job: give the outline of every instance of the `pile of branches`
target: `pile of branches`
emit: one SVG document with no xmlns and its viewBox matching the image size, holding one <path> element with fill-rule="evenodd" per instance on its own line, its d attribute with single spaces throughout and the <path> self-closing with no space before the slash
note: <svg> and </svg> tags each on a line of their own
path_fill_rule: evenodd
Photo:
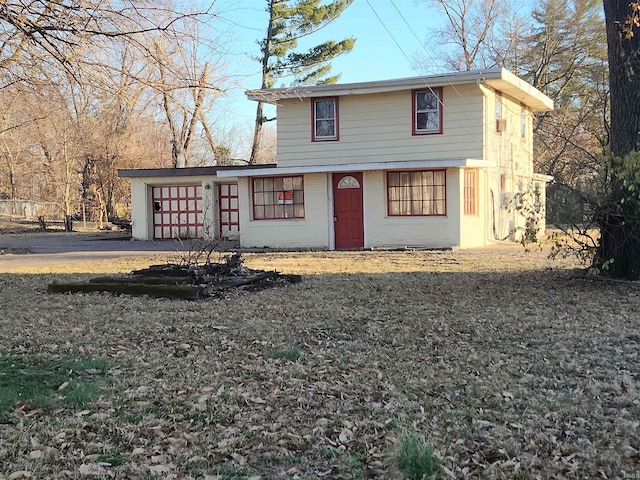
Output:
<svg viewBox="0 0 640 480">
<path fill-rule="evenodd" d="M 107 276 L 97 277 L 81 283 L 51 283 L 48 288 L 49 293 L 72 293 L 107 292 L 126 295 L 189 299 L 194 300 L 216 296 L 229 289 L 242 289 L 255 291 L 291 283 L 298 283 L 302 279 L 300 275 L 284 275 L 274 271 L 253 270 L 243 265 L 242 254 L 236 253 L 215 263 L 195 264 L 171 264 L 153 265 L 147 268 L 133 271 L 125 276 Z"/>
</svg>

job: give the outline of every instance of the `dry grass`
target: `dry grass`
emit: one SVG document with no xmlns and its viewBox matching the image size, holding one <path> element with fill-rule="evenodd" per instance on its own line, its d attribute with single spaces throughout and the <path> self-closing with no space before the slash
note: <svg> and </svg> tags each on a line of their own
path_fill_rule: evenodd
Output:
<svg viewBox="0 0 640 480">
<path fill-rule="evenodd" d="M 235 292 L 222 299 L 194 302 L 91 295 L 49 295 L 44 292 L 49 281 L 81 279 L 95 274 L 128 271 L 150 261 L 143 257 L 93 265 L 48 268 L 47 273 L 0 274 L 0 352 L 6 356 L 26 356 L 52 360 L 59 358 L 101 358 L 109 363 L 100 400 L 82 408 L 60 407 L 47 411 L 15 410 L 8 425 L 0 425 L 0 479 L 23 470 L 35 478 L 230 478 L 278 479 L 283 478 L 402 478 L 394 459 L 400 438 L 415 434 L 435 448 L 443 478 L 619 478 L 639 475 L 640 447 L 639 419 L 640 289 L 637 283 L 609 283 L 583 278 L 565 264 L 550 264 L 544 252 L 525 253 L 521 247 L 452 252 L 383 252 L 267 254 L 246 255 L 248 267 L 305 274 L 303 283 L 256 293 Z M 272 352 L 295 347 L 301 354 L 300 359 L 273 358 Z"/>
</svg>

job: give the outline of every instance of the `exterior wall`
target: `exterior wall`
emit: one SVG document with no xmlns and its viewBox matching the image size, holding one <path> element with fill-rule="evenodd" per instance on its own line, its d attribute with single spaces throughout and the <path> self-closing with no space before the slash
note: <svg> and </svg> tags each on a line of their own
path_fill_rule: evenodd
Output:
<svg viewBox="0 0 640 480">
<path fill-rule="evenodd" d="M 446 216 L 401 217 L 395 216 L 388 216 L 387 207 L 386 178 L 386 171 L 374 171 L 364 172 L 364 179 L 365 247 L 393 247 L 416 246 L 434 248 L 454 247 L 460 245 L 460 217 L 461 207 L 459 169 L 446 169 L 446 204 L 447 212 Z"/>
<path fill-rule="evenodd" d="M 279 167 L 311 165 L 323 165 L 393 161 L 409 161 L 439 159 L 483 158 L 483 98 L 480 90 L 475 84 L 443 88 L 443 134 L 412 135 L 412 90 L 376 94 L 343 96 L 338 99 L 339 141 L 311 142 L 311 100 L 307 98 L 282 100 L 278 105 L 277 141 Z"/>
<path fill-rule="evenodd" d="M 219 231 L 218 218 L 219 212 L 217 190 L 214 185 L 219 182 L 226 183 L 232 183 L 238 180 L 234 177 L 232 178 L 218 179 L 214 176 L 173 176 L 171 177 L 141 177 L 131 178 L 132 228 L 132 237 L 137 240 L 153 240 L 153 219 L 151 201 L 151 187 L 166 185 L 203 185 L 203 189 L 204 229 L 206 238 L 217 238 Z M 239 227 L 242 229 L 242 222 Z"/>
<path fill-rule="evenodd" d="M 486 158 L 495 162 L 496 166 L 489 174 L 488 179 L 487 206 L 494 211 L 487 211 L 489 233 L 492 238 L 495 231 L 495 240 L 519 241 L 526 227 L 526 219 L 519 210 L 520 200 L 523 193 L 532 188 L 533 174 L 533 131 L 531 110 L 525 107 L 525 134 L 523 139 L 521 132 L 521 103 L 502 93 L 502 117 L 506 122 L 506 127 L 501 133 L 496 130 L 496 111 L 495 106 L 497 91 L 484 89 L 486 101 L 485 106 Z"/>
<path fill-rule="evenodd" d="M 152 233 L 152 221 L 150 213 L 150 196 L 146 182 L 141 178 L 131 178 L 131 201 L 132 209 L 131 213 L 132 221 L 132 238 L 139 240 L 149 240 L 153 238 Z"/>
<path fill-rule="evenodd" d="M 242 178 L 238 179 L 240 218 L 240 236 L 241 246 L 245 248 L 257 247 L 290 248 L 330 248 L 328 191 L 330 190 L 329 175 L 323 172 L 303 175 L 304 189 L 305 218 L 301 219 L 273 220 L 253 220 L 251 178 Z"/>
</svg>

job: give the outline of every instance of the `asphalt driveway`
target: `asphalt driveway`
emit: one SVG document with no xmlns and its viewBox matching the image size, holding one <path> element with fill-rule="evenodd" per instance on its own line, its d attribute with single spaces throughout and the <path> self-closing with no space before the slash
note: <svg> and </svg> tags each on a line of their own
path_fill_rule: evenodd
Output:
<svg viewBox="0 0 640 480">
<path fill-rule="evenodd" d="M 45 265 L 66 264 L 72 262 L 83 262 L 95 260 L 105 260 L 129 256 L 168 254 L 195 249 L 194 245 L 189 241 L 166 240 L 162 241 L 141 241 L 131 240 L 129 232 L 116 231 L 112 232 L 56 232 L 21 234 L 0 234 L 0 271 L 7 268 L 12 269 L 32 265 Z M 221 249 L 226 247 L 230 248 L 234 245 L 220 245 Z"/>
</svg>

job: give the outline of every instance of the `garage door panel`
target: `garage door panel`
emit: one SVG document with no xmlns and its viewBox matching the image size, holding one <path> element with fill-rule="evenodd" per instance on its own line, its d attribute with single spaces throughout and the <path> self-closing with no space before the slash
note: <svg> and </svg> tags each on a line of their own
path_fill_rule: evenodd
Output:
<svg viewBox="0 0 640 480">
<path fill-rule="evenodd" d="M 202 190 L 200 186 L 188 185 L 175 185 L 175 186 L 152 187 L 152 203 L 154 211 L 153 220 L 154 239 L 191 238 L 202 236 L 204 218 L 203 209 Z"/>
</svg>

